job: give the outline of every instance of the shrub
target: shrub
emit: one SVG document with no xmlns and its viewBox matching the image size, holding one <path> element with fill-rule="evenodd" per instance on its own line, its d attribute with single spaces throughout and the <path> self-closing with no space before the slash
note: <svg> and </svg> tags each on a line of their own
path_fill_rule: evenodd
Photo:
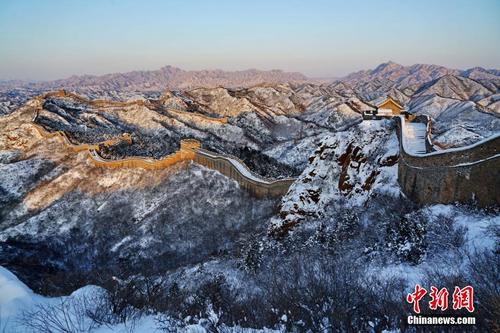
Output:
<svg viewBox="0 0 500 333">
<path fill-rule="evenodd" d="M 426 252 L 426 245 L 425 240 L 427 223 L 420 213 L 414 213 L 403 216 L 399 222 L 397 220 L 393 220 L 386 225 L 386 242 L 389 250 L 396 254 L 401 260 L 414 264 L 418 264 Z"/>
</svg>

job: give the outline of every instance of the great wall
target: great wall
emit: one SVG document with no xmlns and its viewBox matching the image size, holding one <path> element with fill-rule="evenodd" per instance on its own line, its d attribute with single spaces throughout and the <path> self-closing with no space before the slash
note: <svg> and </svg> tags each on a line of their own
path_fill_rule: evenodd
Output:
<svg viewBox="0 0 500 333">
<path fill-rule="evenodd" d="M 395 118 L 397 122 L 400 151 L 398 166 L 398 179 L 402 192 L 409 198 L 419 204 L 448 203 L 459 202 L 476 204 L 482 207 L 491 206 L 500 204 L 498 189 L 500 189 L 500 134 L 472 145 L 460 148 L 437 151 L 431 141 L 432 124 L 428 116 L 406 117 L 400 116 Z M 413 124 L 422 127 L 424 136 L 416 139 L 421 140 L 420 145 L 413 145 L 409 137 L 415 131 L 407 131 Z"/>
<path fill-rule="evenodd" d="M 224 175 L 233 179 L 244 189 L 254 196 L 260 198 L 282 197 L 296 178 L 291 178 L 272 180 L 266 179 L 254 173 L 240 160 L 234 156 L 216 153 L 201 149 L 201 143 L 193 139 L 187 139 L 181 140 L 179 150 L 160 159 L 155 159 L 144 157 L 134 156 L 116 160 L 105 159 L 99 155 L 100 146 L 111 146 L 124 141 L 131 144 L 132 140 L 129 134 L 125 133 L 120 137 L 110 139 L 94 144 L 73 144 L 64 131 L 49 132 L 36 122 L 40 109 L 38 109 L 31 123 L 39 134 L 46 139 L 54 138 L 58 139 L 69 149 L 76 153 L 86 151 L 90 162 L 97 167 L 110 168 L 141 168 L 149 170 L 162 169 L 183 161 L 193 161 L 208 168 L 218 171 Z M 47 94 L 42 97 L 68 97 L 75 98 L 79 101 L 96 106 L 100 105 L 101 101 L 90 101 L 78 95 L 62 91 Z M 174 110 L 167 111 L 183 117 L 202 117 L 206 120 L 223 123 L 227 123 L 227 118 L 211 118 L 207 116 L 196 114 L 186 115 L 182 112 Z M 112 102 L 111 106 L 122 107 L 135 104 L 144 105 L 142 101 L 136 102 Z"/>
<path fill-rule="evenodd" d="M 428 116 L 403 115 L 392 117 L 397 121 L 400 152 L 398 167 L 398 181 L 402 191 L 407 197 L 418 204 L 449 203 L 457 202 L 474 203 L 480 206 L 500 205 L 498 191 L 500 184 L 500 134 L 467 147 L 437 151 L 431 140 L 432 123 Z M 173 153 L 160 159 L 140 157 L 130 157 L 118 160 L 105 159 L 99 155 L 100 145 L 109 146 L 125 141 L 131 144 L 131 137 L 127 134 L 95 144 L 73 144 L 63 131 L 49 132 L 35 122 L 37 115 L 34 116 L 32 124 L 43 138 L 59 138 L 65 146 L 76 152 L 87 151 L 89 159 L 93 165 L 106 168 L 142 168 L 151 170 L 164 168 L 182 161 L 191 161 L 217 171 L 238 182 L 241 187 L 257 197 L 280 197 L 287 193 L 289 187 L 294 182 L 295 178 L 272 180 L 266 179 L 254 173 L 240 160 L 233 156 L 215 153 L 202 149 L 200 141 L 189 139 L 180 141 L 180 149 Z M 44 97 L 70 97 L 95 106 L 103 105 L 110 106 L 109 101 L 91 101 L 77 95 L 65 92 L 47 93 Z M 181 116 L 200 116 L 212 121 L 226 123 L 227 119 L 212 118 L 202 115 L 184 115 L 181 111 L 168 110 Z M 111 106 L 121 107 L 134 104 L 145 105 L 143 101 L 111 102 Z"/>
<path fill-rule="evenodd" d="M 91 163 L 98 167 L 113 168 L 142 168 L 151 170 L 164 168 L 175 164 L 182 161 L 191 161 L 217 171 L 234 180 L 244 189 L 254 196 L 260 198 L 265 198 L 280 197 L 287 193 L 289 186 L 296 180 L 293 178 L 270 180 L 266 179 L 250 171 L 248 167 L 242 161 L 231 155 L 219 154 L 201 149 L 201 143 L 193 139 L 185 139 L 180 141 L 180 149 L 174 153 L 159 160 L 141 157 L 133 157 L 117 160 L 107 160 L 102 158 L 94 148 L 88 151 Z"/>
<path fill-rule="evenodd" d="M 289 178 L 274 180 L 268 180 L 254 173 L 240 160 L 233 156 L 213 153 L 202 149 L 197 149 L 195 153 L 194 162 L 202 165 L 208 168 L 216 170 L 226 176 L 236 180 L 241 187 L 248 191 L 253 195 L 260 198 L 265 197 L 280 197 L 286 194 L 290 186 L 297 179 L 293 178 Z"/>
<path fill-rule="evenodd" d="M 149 170 L 162 169 L 173 165 L 182 161 L 193 161 L 208 168 L 218 171 L 224 175 L 235 180 L 240 186 L 254 196 L 260 198 L 270 198 L 284 196 L 295 179 L 291 178 L 272 180 L 266 179 L 254 173 L 240 160 L 233 156 L 229 155 L 219 154 L 201 149 L 201 143 L 193 139 L 187 139 L 181 140 L 179 150 L 160 159 L 156 159 L 141 157 L 130 157 L 123 159 L 116 160 L 104 159 L 99 154 L 99 145 L 112 145 L 124 141 L 130 142 L 130 136 L 126 135 L 121 138 L 107 140 L 98 144 L 72 144 L 63 132 L 48 132 L 42 127 L 36 124 L 32 124 L 40 135 L 45 138 L 59 138 L 62 143 L 68 148 L 75 152 L 87 151 L 90 163 L 98 167 L 109 168 L 113 169 L 120 168 L 141 168 Z"/>
<path fill-rule="evenodd" d="M 50 132 L 46 130 L 41 126 L 33 122 L 32 124 L 39 134 L 44 138 L 48 139 L 53 138 L 57 138 L 68 148 L 75 152 L 87 151 L 100 149 L 99 145 L 110 146 L 115 145 L 123 141 L 131 143 L 131 137 L 128 133 L 124 133 L 121 137 L 107 140 L 101 142 L 97 144 L 73 144 L 64 131 L 60 131 Z"/>
</svg>

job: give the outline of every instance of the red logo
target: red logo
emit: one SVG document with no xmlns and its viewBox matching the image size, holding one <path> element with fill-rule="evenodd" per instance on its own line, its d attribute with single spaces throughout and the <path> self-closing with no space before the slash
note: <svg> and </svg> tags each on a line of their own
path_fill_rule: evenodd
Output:
<svg viewBox="0 0 500 333">
<path fill-rule="evenodd" d="M 464 308 L 471 313 L 474 311 L 473 296 L 474 291 L 472 286 L 468 286 L 461 288 L 455 286 L 452 298 L 453 298 L 453 310 L 459 310 Z M 435 286 L 431 286 L 431 291 L 429 295 L 431 299 L 429 302 L 429 309 L 434 311 L 439 308 L 441 311 L 445 311 L 448 307 L 448 301 L 449 293 L 446 287 L 439 289 Z M 418 284 L 416 284 L 414 293 L 408 293 L 406 298 L 407 302 L 413 305 L 413 311 L 418 314 L 420 311 L 420 300 L 427 294 L 427 290 Z"/>
<path fill-rule="evenodd" d="M 441 310 L 441 311 L 445 311 L 448 307 L 448 297 L 449 293 L 447 289 L 443 288 L 440 290 L 433 286 L 431 286 L 431 291 L 430 295 L 432 299 L 429 303 L 429 308 L 432 310 L 437 310 L 438 306 Z"/>
<path fill-rule="evenodd" d="M 467 286 L 461 289 L 455 285 L 455 289 L 453 295 L 453 309 L 456 310 L 464 308 L 471 313 L 474 311 L 473 298 L 473 287 L 471 286 Z"/>
<path fill-rule="evenodd" d="M 420 313 L 420 308 L 419 301 L 423 298 L 426 293 L 427 295 L 427 290 L 423 288 L 418 284 L 416 284 L 415 288 L 415 292 L 407 295 L 407 302 L 411 304 L 413 303 L 413 311 L 416 313 Z"/>
</svg>

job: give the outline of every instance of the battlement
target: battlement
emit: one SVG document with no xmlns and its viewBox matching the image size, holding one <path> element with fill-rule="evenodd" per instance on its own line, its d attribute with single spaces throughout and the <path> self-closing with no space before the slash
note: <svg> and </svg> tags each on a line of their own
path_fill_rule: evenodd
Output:
<svg viewBox="0 0 500 333">
<path fill-rule="evenodd" d="M 32 123 L 34 127 L 41 136 L 46 139 L 57 138 L 68 148 L 77 153 L 82 151 L 86 151 L 88 155 L 90 163 L 98 167 L 114 169 L 121 168 L 140 168 L 150 170 L 162 169 L 183 161 L 191 161 L 220 172 L 224 175 L 236 180 L 241 187 L 249 192 L 253 195 L 260 198 L 267 197 L 278 197 L 284 195 L 295 179 L 271 180 L 266 179 L 254 173 L 240 160 L 233 156 L 214 153 L 201 149 L 201 142 L 194 139 L 185 139 L 181 140 L 179 150 L 160 159 L 154 159 L 146 157 L 135 156 L 117 160 L 104 159 L 99 153 L 100 145 L 111 146 L 123 142 L 133 143 L 130 134 L 126 133 L 119 137 L 102 142 L 98 144 L 74 144 L 70 141 L 65 133 L 61 131 L 53 132 L 46 131 L 42 126 Z"/>
<path fill-rule="evenodd" d="M 500 204 L 500 197 L 498 193 L 500 186 L 500 135 L 494 136 L 472 145 L 466 147 L 436 151 L 431 140 L 431 127 L 430 118 L 426 116 L 420 116 L 407 119 L 400 117 L 395 118 L 398 125 L 398 134 L 400 145 L 400 156 L 398 166 L 398 181 L 404 194 L 415 202 L 422 204 L 445 203 L 461 202 L 466 203 L 476 203 L 482 207 Z M 425 152 L 417 154 L 409 150 L 405 143 L 405 123 L 413 121 L 425 124 L 426 132 L 425 139 Z"/>
</svg>

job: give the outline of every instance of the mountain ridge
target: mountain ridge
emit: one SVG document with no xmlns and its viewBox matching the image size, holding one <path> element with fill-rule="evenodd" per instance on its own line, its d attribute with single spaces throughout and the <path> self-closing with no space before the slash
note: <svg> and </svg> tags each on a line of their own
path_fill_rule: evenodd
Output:
<svg viewBox="0 0 500 333">
<path fill-rule="evenodd" d="M 347 82 L 354 86 L 359 83 L 365 81 L 378 79 L 392 82 L 399 88 L 404 88 L 416 84 L 422 84 L 426 82 L 435 80 L 445 75 L 452 75 L 461 76 L 477 80 L 489 80 L 500 79 L 499 70 L 495 69 L 487 69 L 478 66 L 463 70 L 459 69 L 454 69 L 439 65 L 429 64 L 414 64 L 409 66 L 405 66 L 392 61 L 388 61 L 379 65 L 372 69 L 362 70 L 351 73 L 339 79 L 339 81 Z"/>
<path fill-rule="evenodd" d="M 225 71 L 220 69 L 206 70 L 186 70 L 168 65 L 156 70 L 138 70 L 121 73 L 112 73 L 100 75 L 73 75 L 67 78 L 50 81 L 28 83 L 27 86 L 40 89 L 88 88 L 109 89 L 119 90 L 158 91 L 169 89 L 188 89 L 200 87 L 214 87 L 218 86 L 233 87 L 246 87 L 261 83 L 276 83 L 302 81 L 309 80 L 306 76 L 297 72 L 286 72 L 278 69 L 266 70 L 249 69 L 238 71 Z"/>
<path fill-rule="evenodd" d="M 356 71 L 342 77 L 327 80 L 309 77 L 299 72 L 288 72 L 280 69 L 262 70 L 252 68 L 243 70 L 229 71 L 218 69 L 186 70 L 171 65 L 167 65 L 155 70 L 135 70 L 124 72 L 107 73 L 100 75 L 88 74 L 76 75 L 54 80 L 32 82 L 20 80 L 0 80 L 1 86 L 22 86 L 34 89 L 52 90 L 69 88 L 106 89 L 147 91 L 171 89 L 191 89 L 199 87 L 214 87 L 221 86 L 230 88 L 243 87 L 250 87 L 261 83 L 317 82 L 323 83 L 340 81 L 355 86 L 362 82 L 377 80 L 390 82 L 400 89 L 435 80 L 448 74 L 466 77 L 482 83 L 486 80 L 494 81 L 496 85 L 500 84 L 500 69 L 488 69 L 478 66 L 465 69 L 455 69 L 433 64 L 416 64 L 405 66 L 390 60 L 375 67 L 376 68 Z"/>
<path fill-rule="evenodd" d="M 53 81 L 39 82 L 0 81 L 0 114 L 6 114 L 21 106 L 30 98 L 50 91 L 65 90 L 77 93 L 90 98 L 108 99 L 122 101 L 147 97 L 157 98 L 166 91 L 186 91 L 202 88 L 213 88 L 242 89 L 260 86 L 301 85 L 312 92 L 318 90 L 334 91 L 343 95 L 356 95 L 367 103 L 389 95 L 405 104 L 425 84 L 429 84 L 448 75 L 467 79 L 467 85 L 472 86 L 476 83 L 483 86 L 485 93 L 476 96 L 473 100 L 483 106 L 488 106 L 498 113 L 499 106 L 500 71 L 495 69 L 485 69 L 481 67 L 473 67 L 466 70 L 450 69 L 439 65 L 419 64 L 405 66 L 389 61 L 369 70 L 364 70 L 352 73 L 342 78 L 328 81 L 309 78 L 301 73 L 278 70 L 263 71 L 252 69 L 231 72 L 218 69 L 211 70 L 188 71 L 172 66 L 164 66 L 157 70 L 95 75 L 72 76 L 68 78 Z"/>
</svg>

